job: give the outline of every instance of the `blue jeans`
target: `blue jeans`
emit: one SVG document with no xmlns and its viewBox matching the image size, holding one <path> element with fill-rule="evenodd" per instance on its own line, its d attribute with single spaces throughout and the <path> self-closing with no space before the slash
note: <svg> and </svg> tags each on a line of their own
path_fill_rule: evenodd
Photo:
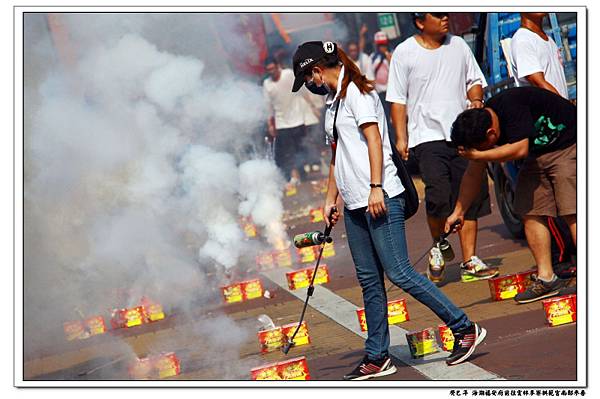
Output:
<svg viewBox="0 0 600 399">
<path fill-rule="evenodd" d="M 403 194 L 389 199 L 386 193 L 385 202 L 387 210 L 386 215 L 375 219 L 363 208 L 352 210 L 344 210 L 347 237 L 359 282 L 362 289 L 368 332 L 368 337 L 365 344 L 366 352 L 370 359 L 378 360 L 387 355 L 390 342 L 387 317 L 387 298 L 384 281 L 384 272 L 389 280 L 429 308 L 454 332 L 471 326 L 471 322 L 463 311 L 456 306 L 428 279 L 415 271 L 408 258 L 405 231 L 404 208 L 405 202 Z"/>
</svg>

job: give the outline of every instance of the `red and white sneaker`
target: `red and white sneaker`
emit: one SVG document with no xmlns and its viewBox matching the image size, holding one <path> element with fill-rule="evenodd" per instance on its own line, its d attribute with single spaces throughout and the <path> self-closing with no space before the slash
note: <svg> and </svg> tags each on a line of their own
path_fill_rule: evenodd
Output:
<svg viewBox="0 0 600 399">
<path fill-rule="evenodd" d="M 454 345 L 453 350 L 446 360 L 447 365 L 457 365 L 467 360 L 472 355 L 476 348 L 485 338 L 487 333 L 486 330 L 475 323 L 472 323 L 472 326 L 454 333 Z"/>
<path fill-rule="evenodd" d="M 383 359 L 377 361 L 369 360 L 368 356 L 365 356 L 360 363 L 351 373 L 344 375 L 343 380 L 364 380 L 389 375 L 395 373 L 398 369 L 393 365 L 389 356 L 384 357 Z"/>
</svg>

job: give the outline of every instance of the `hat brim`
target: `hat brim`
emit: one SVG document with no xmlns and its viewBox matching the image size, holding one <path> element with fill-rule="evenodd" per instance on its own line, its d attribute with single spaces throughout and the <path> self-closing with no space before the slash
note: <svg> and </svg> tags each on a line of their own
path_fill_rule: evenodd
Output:
<svg viewBox="0 0 600 399">
<path fill-rule="evenodd" d="M 302 86 L 305 82 L 304 81 L 304 73 L 301 71 L 295 78 L 292 89 L 292 92 L 297 92 Z"/>
</svg>

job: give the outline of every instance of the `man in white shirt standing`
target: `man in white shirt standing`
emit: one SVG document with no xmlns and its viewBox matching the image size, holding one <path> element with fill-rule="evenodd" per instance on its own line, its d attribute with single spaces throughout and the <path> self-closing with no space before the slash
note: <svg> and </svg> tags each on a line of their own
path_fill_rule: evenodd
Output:
<svg viewBox="0 0 600 399">
<path fill-rule="evenodd" d="M 483 108 L 483 91 L 486 81 L 469 47 L 462 38 L 449 34 L 448 13 L 413 13 L 413 20 L 419 32 L 398 45 L 394 51 L 391 61 L 386 100 L 391 102 L 391 115 L 396 134 L 396 147 L 404 160 L 409 158 L 408 148 L 413 149 L 425 186 L 427 220 L 434 243 L 429 255 L 428 277 L 435 282 L 443 280 L 445 263 L 453 258 L 453 252 L 437 245 L 438 239 L 444 230 L 446 218 L 451 214 L 458 195 L 461 180 L 468 164 L 451 144 L 451 126 L 456 116 L 469 107 Z M 495 277 L 499 272 L 497 268 L 490 268 L 476 255 L 477 219 L 491 213 L 487 178 L 481 181 L 482 188 L 479 197 L 470 208 L 464 224 L 459 234 L 462 251 L 461 275 L 463 281 L 471 281 Z"/>
<path fill-rule="evenodd" d="M 263 83 L 263 94 L 267 105 L 268 117 L 268 134 L 274 141 L 274 156 L 276 165 L 282 170 L 286 179 L 295 184 L 300 183 L 300 172 L 303 161 L 303 155 L 300 147 L 305 137 L 305 113 L 307 105 L 303 98 L 292 94 L 289 89 L 294 83 L 294 75 L 292 69 L 283 69 L 275 59 L 270 58 L 265 61 L 265 68 L 269 76 Z"/>
<path fill-rule="evenodd" d="M 543 23 L 548 13 L 521 13 L 521 27 L 516 31 L 511 40 L 511 47 L 510 67 L 516 86 L 535 86 L 548 90 L 568 99 L 568 89 L 560 50 L 552 38 L 546 35 L 543 29 Z"/>
</svg>

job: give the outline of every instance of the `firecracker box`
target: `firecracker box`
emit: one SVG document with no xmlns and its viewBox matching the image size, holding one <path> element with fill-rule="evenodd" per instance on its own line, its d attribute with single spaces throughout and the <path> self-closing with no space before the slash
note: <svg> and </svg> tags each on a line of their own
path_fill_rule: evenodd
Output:
<svg viewBox="0 0 600 399">
<path fill-rule="evenodd" d="M 274 258 L 273 253 L 265 251 L 258 254 L 256 258 L 256 263 L 259 270 L 263 271 L 272 269 L 274 266 Z"/>
<path fill-rule="evenodd" d="M 568 295 L 547 299 L 542 301 L 546 316 L 547 323 L 551 326 L 557 326 L 574 322 L 576 322 L 576 295 Z"/>
<path fill-rule="evenodd" d="M 290 360 L 278 363 L 278 371 L 280 375 L 282 380 L 310 380 L 310 376 L 307 363 L 305 357 L 300 357 L 298 358 L 290 359 Z"/>
<path fill-rule="evenodd" d="M 388 324 L 396 324 L 404 322 L 410 320 L 405 298 L 397 300 L 388 301 L 387 307 L 388 317 Z M 361 331 L 367 331 L 367 326 L 365 312 L 364 308 L 356 310 L 356 311 Z"/>
<path fill-rule="evenodd" d="M 128 328 L 140 325 L 144 323 L 144 310 L 143 306 L 138 306 L 133 308 L 127 309 L 125 314 L 126 324 Z"/>
<path fill-rule="evenodd" d="M 313 269 L 311 268 L 302 269 L 288 272 L 287 271 L 286 276 L 290 290 L 294 290 L 306 287 L 308 287 L 312 278 Z M 314 282 L 315 285 L 328 283 L 330 281 L 328 269 L 327 265 L 324 264 L 319 266 Z"/>
<path fill-rule="evenodd" d="M 280 380 L 282 379 L 279 373 L 278 363 L 271 363 L 273 364 L 268 364 L 251 369 L 251 376 L 252 380 Z"/>
<path fill-rule="evenodd" d="M 127 327 L 127 319 L 126 317 L 127 309 L 123 308 L 121 309 L 115 309 L 112 311 L 111 318 L 110 322 L 112 329 L 124 328 Z"/>
<path fill-rule="evenodd" d="M 412 357 L 416 359 L 421 358 L 429 354 L 435 353 L 439 351 L 436 337 L 433 328 L 427 328 L 423 330 L 410 332 L 406 334 L 407 340 Z"/>
<path fill-rule="evenodd" d="M 263 289 L 261 281 L 258 279 L 252 279 L 254 280 L 245 281 L 240 284 L 243 294 L 243 300 L 248 300 L 263 297 Z"/>
<path fill-rule="evenodd" d="M 222 288 L 222 292 L 224 299 L 226 303 L 234 303 L 243 301 L 244 297 L 242 287 L 240 283 L 235 283 L 237 284 L 233 284 L 223 287 Z"/>
<path fill-rule="evenodd" d="M 63 323 L 64 332 L 67 340 L 70 341 L 77 339 L 85 339 L 90 335 L 86 331 L 83 321 L 69 321 Z"/>
<path fill-rule="evenodd" d="M 501 276 L 488 280 L 492 300 L 498 301 L 515 297 L 518 293 L 523 291 L 523 286 L 520 278 L 516 274 Z"/>
<path fill-rule="evenodd" d="M 295 184 L 287 184 L 285 188 L 285 195 L 288 197 L 293 196 L 297 194 L 297 188 Z"/>
<path fill-rule="evenodd" d="M 105 333 L 107 331 L 103 316 L 94 316 L 86 319 L 84 323 L 88 333 L 93 336 L 93 335 L 97 335 Z"/>
<path fill-rule="evenodd" d="M 306 322 L 303 321 L 298 332 L 294 338 L 294 346 L 298 346 L 310 344 L 310 338 Z M 297 327 L 299 323 L 290 323 L 292 324 L 283 325 L 281 328 L 283 334 L 287 337 L 286 341 L 289 342 Z"/>
<path fill-rule="evenodd" d="M 335 256 L 335 254 L 334 243 L 332 242 L 330 243 L 326 243 L 324 246 L 322 256 L 324 258 L 329 258 Z"/>
<path fill-rule="evenodd" d="M 292 256 L 289 249 L 284 249 L 286 250 L 274 251 L 272 255 L 272 256 L 274 260 L 278 267 L 291 267 L 292 265 Z"/>
<path fill-rule="evenodd" d="M 159 354 L 154 360 L 154 366 L 158 373 L 158 378 L 166 378 L 174 376 L 179 375 L 181 371 L 180 362 L 175 353 L 173 352 Z"/>
<path fill-rule="evenodd" d="M 454 341 L 454 337 L 451 329 L 446 326 L 446 325 L 443 324 L 438 326 L 440 338 L 442 344 L 442 348 L 444 351 L 451 352 L 453 349 Z"/>
<path fill-rule="evenodd" d="M 151 303 L 149 304 L 144 306 L 144 307 L 146 314 L 146 318 L 148 322 L 153 322 L 161 320 L 165 318 L 165 316 L 162 305 L 161 305 L 157 303 Z"/>
<path fill-rule="evenodd" d="M 311 246 L 309 247 L 300 248 L 296 249 L 299 260 L 302 263 L 311 263 L 315 261 L 316 259 L 315 246 Z"/>
<path fill-rule="evenodd" d="M 272 329 L 264 330 L 258 332 L 258 339 L 261 350 L 261 353 L 266 353 L 275 351 L 282 347 L 285 339 L 283 334 L 282 327 L 277 327 Z"/>
<path fill-rule="evenodd" d="M 291 271 L 286 273 L 286 277 L 288 282 L 288 286 L 290 290 L 294 290 L 306 287 L 308 287 L 310 283 L 310 279 L 311 269 L 302 269 L 300 270 Z"/>
<path fill-rule="evenodd" d="M 324 222 L 324 208 L 317 208 L 315 209 L 311 209 L 309 213 L 310 217 L 310 221 L 311 223 L 315 223 Z"/>
<path fill-rule="evenodd" d="M 243 226 L 243 230 L 247 238 L 255 238 L 257 235 L 257 229 L 255 224 L 251 223 L 245 223 Z"/>
<path fill-rule="evenodd" d="M 535 270 L 530 270 L 523 272 L 517 273 L 517 277 L 520 284 L 519 288 L 519 292 L 523 292 L 532 284 L 533 280 L 532 281 L 532 276 L 538 272 Z"/>
</svg>

